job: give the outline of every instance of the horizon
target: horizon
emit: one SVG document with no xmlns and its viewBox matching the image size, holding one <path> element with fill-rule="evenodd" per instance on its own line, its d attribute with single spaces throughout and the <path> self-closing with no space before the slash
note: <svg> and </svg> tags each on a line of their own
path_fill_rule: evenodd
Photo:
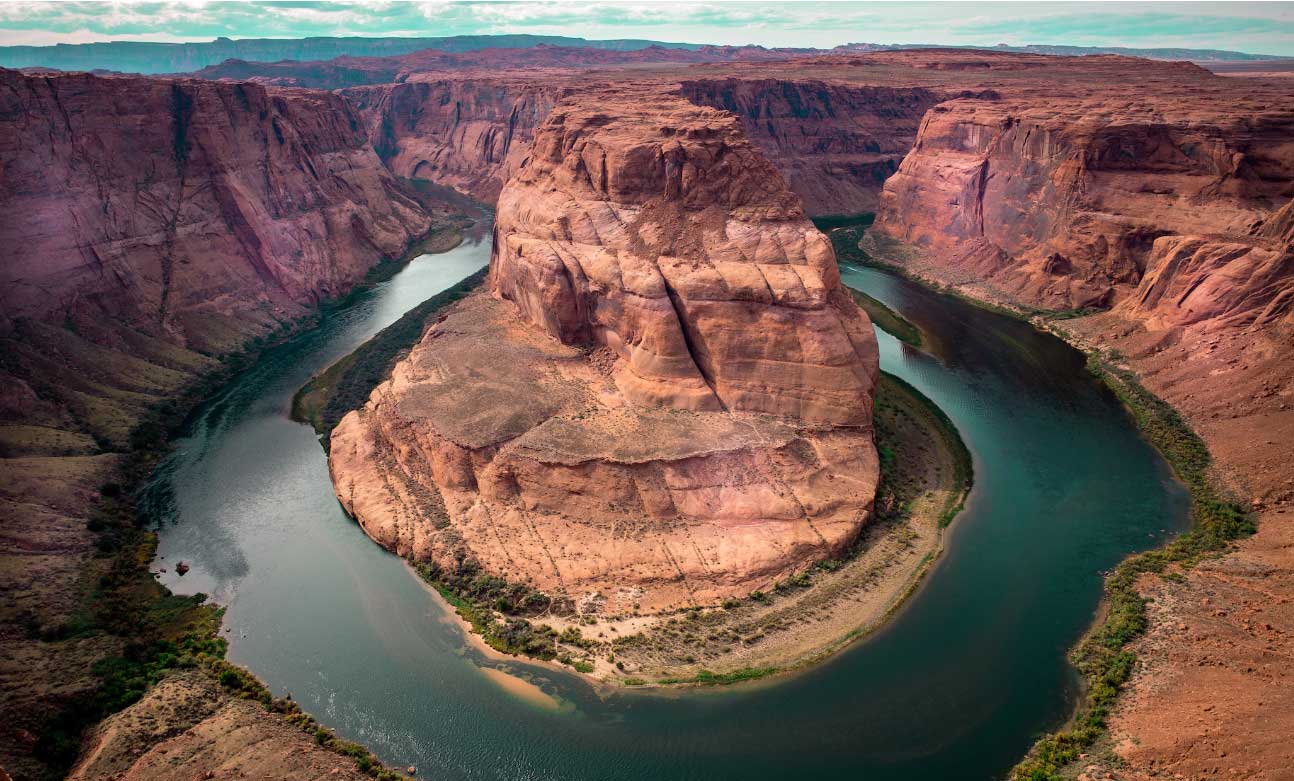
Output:
<svg viewBox="0 0 1294 781">
<path fill-rule="evenodd" d="M 710 2 L 681 4 L 600 2 L 579 6 L 549 2 L 374 2 L 278 0 L 239 2 L 221 1 L 191 3 L 19 2 L 0 5 L 0 46 L 40 46 L 114 42 L 205 43 L 220 38 L 298 39 L 320 37 L 448 37 L 466 35 L 559 35 L 596 40 L 629 38 L 673 43 L 828 48 L 846 43 L 911 44 L 989 48 L 1004 45 L 1212 49 L 1273 56 L 1294 56 L 1294 3 L 1063 2 L 1042 4 L 933 2 L 915 3 L 852 2 L 801 4 Z"/>
</svg>

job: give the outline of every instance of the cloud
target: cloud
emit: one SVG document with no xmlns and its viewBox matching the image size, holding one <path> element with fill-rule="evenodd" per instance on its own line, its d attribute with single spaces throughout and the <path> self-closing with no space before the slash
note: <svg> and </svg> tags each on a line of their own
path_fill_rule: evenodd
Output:
<svg viewBox="0 0 1294 781">
<path fill-rule="evenodd" d="M 441 35 L 517 33 L 554 34 L 597 38 L 630 37 L 677 41 L 826 47 L 850 41 L 991 45 L 1001 42 L 1026 43 L 1220 48 L 1294 55 L 1294 5 L 1282 3 L 991 3 L 751 2 L 637 2 L 520 2 L 516 3 L 376 0 L 198 1 L 185 2 L 0 2 L 0 44 L 42 44 L 91 40 L 205 40 L 215 37 L 298 37 L 328 35 Z"/>
</svg>

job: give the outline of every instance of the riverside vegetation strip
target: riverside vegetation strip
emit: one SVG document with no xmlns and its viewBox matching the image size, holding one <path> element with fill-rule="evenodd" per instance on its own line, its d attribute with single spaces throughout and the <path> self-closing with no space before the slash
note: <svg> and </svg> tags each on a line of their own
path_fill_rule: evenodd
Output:
<svg viewBox="0 0 1294 781">
<path fill-rule="evenodd" d="M 1237 500 L 1220 487 L 1209 471 L 1213 461 L 1205 444 L 1173 407 L 1144 388 L 1133 372 L 1119 365 L 1120 355 L 1097 350 L 1088 354 L 1088 369 L 1118 396 L 1147 440 L 1160 451 L 1191 494 L 1192 528 L 1165 546 L 1133 556 L 1121 563 L 1106 580 L 1106 611 L 1101 621 L 1095 625 L 1072 653 L 1073 662 L 1084 679 L 1086 690 L 1073 718 L 1065 728 L 1040 739 L 1012 773 L 1014 780 L 1047 781 L 1058 778 L 1106 733 L 1107 719 L 1122 687 L 1132 673 L 1137 658 L 1128 646 L 1147 630 L 1146 600 L 1136 590 L 1137 577 L 1148 572 L 1168 577 L 1173 567 L 1190 568 L 1206 557 L 1224 552 L 1233 542 L 1257 531 L 1252 517 Z"/>
<path fill-rule="evenodd" d="M 1088 350 L 1087 369 L 1114 393 L 1128 411 L 1142 436 L 1162 454 L 1179 480 L 1186 486 L 1191 498 L 1192 528 L 1165 546 L 1131 556 L 1116 567 L 1106 580 L 1103 615 L 1071 652 L 1071 659 L 1083 679 L 1084 691 L 1069 722 L 1063 728 L 1040 738 L 1010 775 L 1019 781 L 1051 781 L 1069 776 L 1079 758 L 1107 734 L 1107 721 L 1122 688 L 1132 674 L 1137 659 L 1130 646 L 1148 627 L 1146 601 L 1136 590 L 1136 580 L 1145 573 L 1171 576 L 1171 568 L 1188 569 L 1207 557 L 1224 553 L 1232 543 L 1256 531 L 1252 515 L 1211 475 L 1212 457 L 1203 441 L 1172 406 L 1146 389 L 1132 371 L 1120 365 L 1122 358 L 1116 351 Z M 868 237 L 865 244 L 872 254 L 859 247 L 864 229 L 872 223 L 868 214 L 856 220 L 845 252 L 860 263 L 893 272 L 939 292 L 999 314 L 1025 320 L 1072 343 L 1068 333 L 1048 324 L 1090 314 L 1090 310 L 1047 311 L 981 300 L 877 257 L 902 248 Z"/>
<path fill-rule="evenodd" d="M 858 246 L 863 233 L 872 223 L 875 215 L 869 214 L 817 217 L 813 221 L 817 228 L 828 236 L 835 252 L 838 262 L 867 266 L 868 258 Z M 918 348 L 922 347 L 922 337 L 919 329 L 904 317 L 861 290 L 851 289 L 855 302 L 866 312 L 873 323 L 904 343 Z"/>
<path fill-rule="evenodd" d="M 691 608 L 653 617 L 634 614 L 609 616 L 577 615 L 569 597 L 547 594 L 483 571 L 477 563 L 466 558 L 449 567 L 414 562 L 413 567 L 490 647 L 499 652 L 561 663 L 576 671 L 625 686 L 735 683 L 801 667 L 836 651 L 880 624 L 908 595 L 940 551 L 942 531 L 961 508 L 971 482 L 970 455 L 946 415 L 906 382 L 884 374 L 878 390 L 875 415 L 882 474 L 876 521 L 868 526 L 845 558 L 824 561 L 766 590 L 710 608 Z M 417 308 L 308 383 L 296 396 L 295 415 L 312 423 L 323 440 L 344 412 L 363 403 L 371 390 L 423 332 L 425 325 L 438 311 L 464 296 L 483 279 L 478 273 Z"/>
<path fill-rule="evenodd" d="M 223 608 L 206 603 L 206 595 L 178 596 L 156 581 L 150 571 L 157 545 L 157 533 L 147 528 L 148 514 L 139 501 L 140 491 L 170 449 L 170 440 L 181 430 L 188 413 L 253 364 L 262 353 L 309 327 L 327 312 L 346 306 L 361 291 L 389 278 L 411 258 L 427 251 L 442 251 L 458 243 L 459 219 L 435 228 L 400 259 L 380 262 L 346 295 L 297 320 L 286 322 L 270 333 L 250 339 L 212 363 L 216 367 L 199 377 L 174 397 L 158 403 L 132 429 L 116 468 L 99 489 L 99 499 L 88 513 L 86 527 L 96 534 L 97 553 L 82 568 L 80 608 L 59 626 L 27 626 L 46 643 L 75 644 L 94 638 L 109 638 L 105 647 L 118 649 L 97 659 L 89 668 L 96 681 L 92 696 L 78 698 L 47 716 L 35 735 L 34 758 L 41 766 L 30 768 L 32 778 L 63 778 L 81 750 L 83 736 L 92 726 L 138 701 L 164 678 L 184 670 L 213 679 L 218 692 L 255 701 L 312 735 L 318 745 L 353 759 L 360 771 L 376 777 L 394 777 L 364 748 L 332 736 L 289 699 L 275 699 L 250 673 L 225 661 L 227 642 L 219 636 Z"/>
</svg>

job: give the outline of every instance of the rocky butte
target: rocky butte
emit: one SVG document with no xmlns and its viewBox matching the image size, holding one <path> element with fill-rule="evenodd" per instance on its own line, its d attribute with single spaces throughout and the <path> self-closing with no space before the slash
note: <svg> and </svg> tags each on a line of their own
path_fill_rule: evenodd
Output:
<svg viewBox="0 0 1294 781">
<path fill-rule="evenodd" d="M 330 463 L 339 499 L 376 541 L 402 555 L 452 569 L 471 561 L 487 571 L 572 600 L 581 612 L 650 613 L 745 595 L 845 549 L 869 518 L 878 477 L 870 408 L 879 365 L 871 324 L 841 287 L 830 243 L 812 225 L 780 175 L 748 140 L 735 117 L 655 87 L 608 92 L 558 104 L 537 131 L 530 156 L 500 194 L 488 291 L 472 296 L 441 317 L 363 408 L 346 416 L 332 434 Z"/>
</svg>

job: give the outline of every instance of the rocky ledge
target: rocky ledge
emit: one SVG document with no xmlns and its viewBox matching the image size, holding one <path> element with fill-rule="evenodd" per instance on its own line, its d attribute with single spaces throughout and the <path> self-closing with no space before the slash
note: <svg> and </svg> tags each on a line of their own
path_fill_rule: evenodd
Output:
<svg viewBox="0 0 1294 781">
<path fill-rule="evenodd" d="M 583 612 L 650 613 L 745 595 L 847 548 L 869 519 L 878 476 L 870 409 L 879 366 L 871 324 L 842 289 L 830 244 L 810 223 L 782 178 L 749 142 L 733 114 L 692 104 L 669 90 L 646 88 L 558 104 L 538 131 L 530 156 L 500 195 L 489 290 L 472 296 L 442 316 L 363 408 L 345 417 L 332 433 L 331 467 L 339 500 L 377 542 L 404 556 L 446 568 L 474 567 L 567 599 Z"/>
</svg>

